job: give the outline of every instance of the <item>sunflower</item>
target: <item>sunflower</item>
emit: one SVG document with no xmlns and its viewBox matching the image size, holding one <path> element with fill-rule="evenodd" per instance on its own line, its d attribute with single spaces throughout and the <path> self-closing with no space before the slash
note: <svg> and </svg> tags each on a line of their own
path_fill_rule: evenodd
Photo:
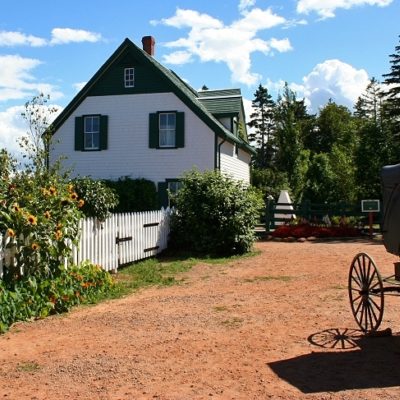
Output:
<svg viewBox="0 0 400 400">
<path fill-rule="evenodd" d="M 37 223 L 37 217 L 33 216 L 34 215 L 29 215 L 27 218 L 28 222 L 32 225 L 36 225 Z"/>
<path fill-rule="evenodd" d="M 57 191 L 55 187 L 51 186 L 49 189 L 49 191 L 51 195 L 55 195 Z"/>
<path fill-rule="evenodd" d="M 79 207 L 77 208 L 82 208 L 85 203 L 83 199 L 80 199 L 78 202 L 77 206 Z"/>
<path fill-rule="evenodd" d="M 15 212 L 20 212 L 21 210 L 21 209 L 18 203 L 14 203 L 12 207 Z"/>
<path fill-rule="evenodd" d="M 49 211 L 45 211 L 44 216 L 46 219 L 50 219 L 51 215 Z"/>
<path fill-rule="evenodd" d="M 31 247 L 33 251 L 34 250 L 35 251 L 39 249 L 40 246 L 36 243 L 32 243 Z"/>
<path fill-rule="evenodd" d="M 76 192 L 74 192 L 70 194 L 70 199 L 75 200 L 79 199 L 78 198 L 78 196 Z"/>
<path fill-rule="evenodd" d="M 56 229 L 55 236 L 56 240 L 60 240 L 61 239 L 63 234 L 62 235 L 62 231 L 58 229 L 57 231 Z"/>
<path fill-rule="evenodd" d="M 16 235 L 16 234 L 14 230 L 10 228 L 8 228 L 7 231 L 7 235 L 10 237 L 15 237 Z"/>
</svg>

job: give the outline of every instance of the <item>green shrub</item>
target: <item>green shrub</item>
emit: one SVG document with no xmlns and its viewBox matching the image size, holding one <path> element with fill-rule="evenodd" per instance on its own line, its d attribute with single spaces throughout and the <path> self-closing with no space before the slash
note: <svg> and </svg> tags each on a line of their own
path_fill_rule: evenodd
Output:
<svg viewBox="0 0 400 400">
<path fill-rule="evenodd" d="M 110 214 L 110 210 L 115 208 L 118 204 L 118 196 L 115 191 L 102 181 L 86 177 L 84 178 L 78 178 L 73 180 L 72 183 L 79 198 L 84 201 L 83 205 L 81 209 L 83 213 L 86 217 L 94 217 L 103 222 Z"/>
<path fill-rule="evenodd" d="M 119 204 L 113 208 L 113 212 L 134 212 L 155 210 L 159 208 L 157 191 L 154 182 L 144 179 L 132 179 L 128 177 L 123 177 L 116 181 L 105 181 L 109 187 L 115 190 L 119 198 Z"/>
<path fill-rule="evenodd" d="M 177 211 L 171 217 L 171 246 L 186 249 L 200 253 L 214 255 L 224 255 L 241 254 L 250 251 L 255 239 L 254 227 L 258 219 L 259 210 L 262 206 L 262 201 L 254 189 L 245 185 L 241 182 L 226 176 L 217 171 L 202 172 L 192 171 L 182 177 L 182 187 L 174 197 Z"/>
<path fill-rule="evenodd" d="M 82 303 L 86 303 L 94 301 L 106 293 L 110 292 L 114 287 L 114 282 L 110 274 L 99 267 L 88 262 L 84 262 L 79 266 L 74 266 L 68 269 L 60 268 L 56 277 L 51 278 L 38 274 L 23 277 L 19 280 L 8 284 L 0 279 L 0 333 L 5 332 L 14 322 L 42 318 L 52 314 L 68 311 L 73 306 Z"/>
</svg>

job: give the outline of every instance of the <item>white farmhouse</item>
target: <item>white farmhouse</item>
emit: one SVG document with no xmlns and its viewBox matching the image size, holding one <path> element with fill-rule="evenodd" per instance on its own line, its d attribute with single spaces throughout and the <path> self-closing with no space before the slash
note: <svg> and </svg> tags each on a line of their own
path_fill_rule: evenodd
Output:
<svg viewBox="0 0 400 400">
<path fill-rule="evenodd" d="M 142 39 L 143 51 L 127 38 L 54 121 L 54 138 L 50 156 L 53 161 L 65 156 L 64 165 L 73 169 L 74 176 L 89 176 L 95 179 L 117 179 L 121 177 L 144 178 L 153 181 L 157 186 L 162 206 L 169 202 L 166 194 L 168 188 L 173 190 L 183 173 L 193 168 L 204 170 L 218 169 L 248 183 L 250 176 L 250 159 L 254 149 L 248 144 L 243 104 L 240 89 L 196 91 L 171 71 L 154 59 L 154 37 L 148 36 Z"/>
</svg>

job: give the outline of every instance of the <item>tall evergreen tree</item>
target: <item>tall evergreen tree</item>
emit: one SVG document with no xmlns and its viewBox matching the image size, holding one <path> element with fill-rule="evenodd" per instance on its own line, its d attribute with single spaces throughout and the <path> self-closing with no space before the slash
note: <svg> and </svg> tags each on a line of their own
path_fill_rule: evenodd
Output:
<svg viewBox="0 0 400 400">
<path fill-rule="evenodd" d="M 389 55 L 390 58 L 391 70 L 388 74 L 382 74 L 385 79 L 384 82 L 387 86 L 386 95 L 386 99 L 387 107 L 386 109 L 387 115 L 390 119 L 395 131 L 393 132 L 396 136 L 400 136 L 400 42 L 395 48 L 395 52 Z"/>
<path fill-rule="evenodd" d="M 257 156 L 253 163 L 256 167 L 261 168 L 271 167 L 273 161 L 275 148 L 274 141 L 274 134 L 275 126 L 274 115 L 275 103 L 272 99 L 272 96 L 268 93 L 268 89 L 260 84 L 254 95 L 252 103 L 253 112 L 250 116 L 251 120 L 248 124 L 249 127 L 254 129 L 253 133 L 249 134 L 249 138 L 257 147 Z"/>
<path fill-rule="evenodd" d="M 354 107 L 354 116 L 361 120 L 367 120 L 372 121 L 376 125 L 382 125 L 382 104 L 383 92 L 380 84 L 378 80 L 373 77 L 370 81 L 365 91 L 358 99 Z"/>
<path fill-rule="evenodd" d="M 305 182 L 305 177 L 307 172 L 309 160 L 309 151 L 305 149 L 303 140 L 305 136 L 304 128 L 309 126 L 305 122 L 309 120 L 304 100 L 297 100 L 295 92 L 291 90 L 286 83 L 282 93 L 278 98 L 275 117 L 276 121 L 276 142 L 277 146 L 276 163 L 278 170 L 286 172 L 288 177 L 290 188 L 296 200 L 299 201 L 301 197 Z"/>
</svg>

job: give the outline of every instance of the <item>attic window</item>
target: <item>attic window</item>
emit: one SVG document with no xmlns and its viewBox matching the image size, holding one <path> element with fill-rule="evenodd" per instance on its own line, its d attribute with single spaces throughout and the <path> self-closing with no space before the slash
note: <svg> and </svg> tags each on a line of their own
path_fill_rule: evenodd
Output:
<svg viewBox="0 0 400 400">
<path fill-rule="evenodd" d="M 125 88 L 129 88 L 134 87 L 134 68 L 125 68 L 124 71 L 124 80 Z"/>
</svg>

